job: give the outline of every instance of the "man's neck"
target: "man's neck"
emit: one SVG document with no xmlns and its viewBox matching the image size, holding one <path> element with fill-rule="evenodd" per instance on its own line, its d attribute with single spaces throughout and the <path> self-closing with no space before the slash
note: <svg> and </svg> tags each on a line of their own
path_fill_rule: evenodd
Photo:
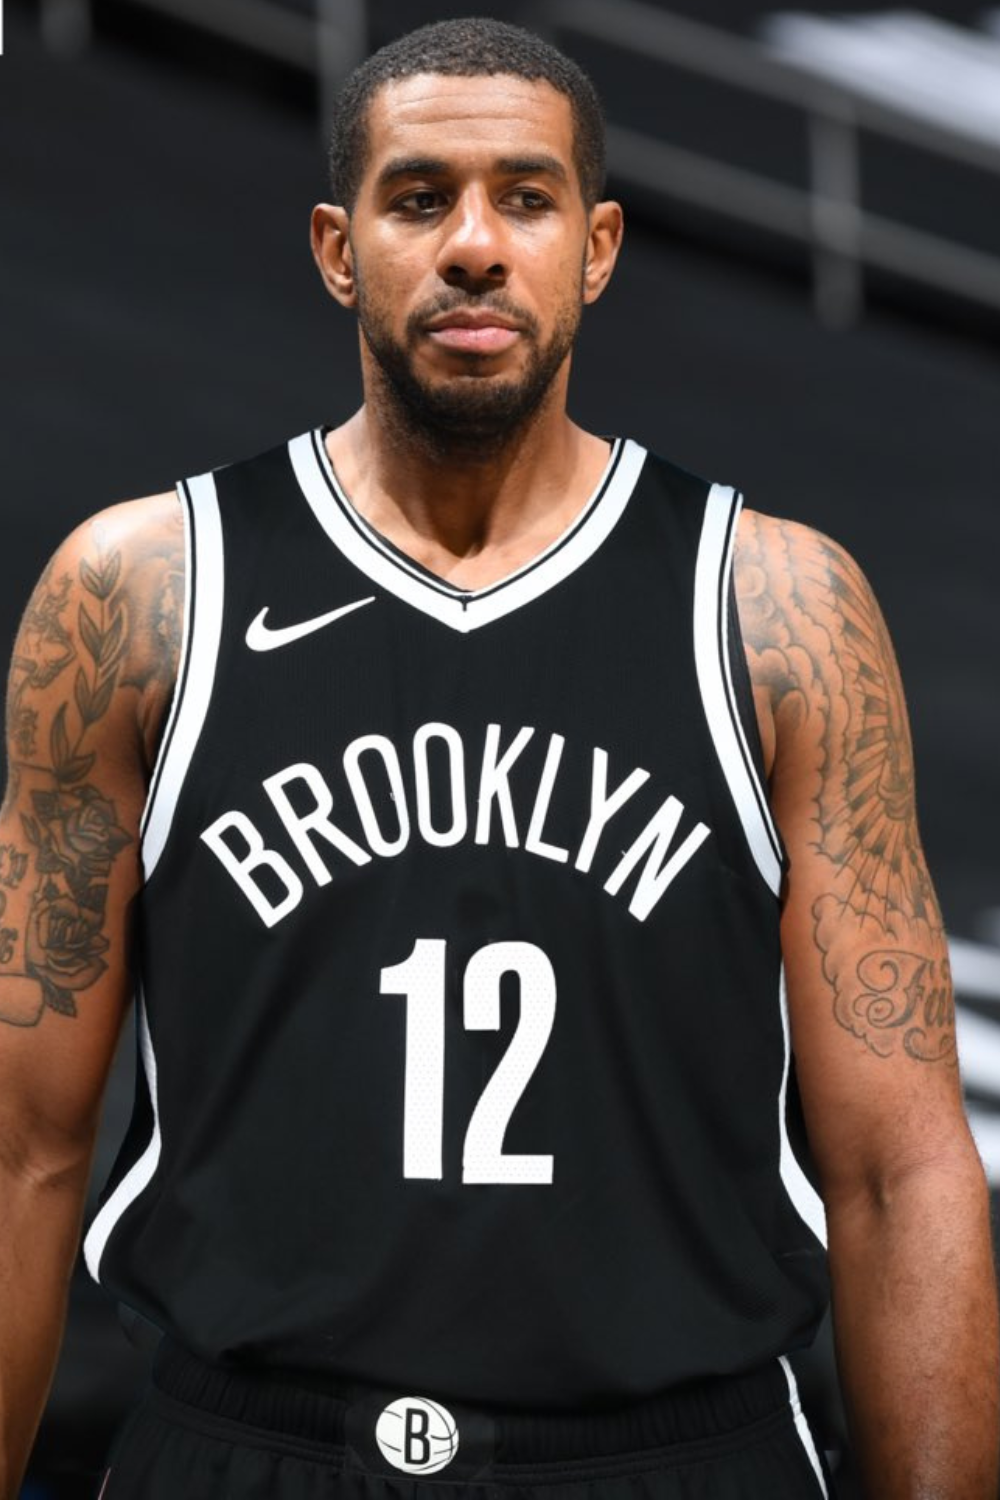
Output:
<svg viewBox="0 0 1000 1500">
<path fill-rule="evenodd" d="M 597 485 L 610 453 L 607 443 L 573 424 L 563 410 L 545 414 L 506 448 L 495 447 L 485 461 L 459 445 L 453 454 L 432 454 L 387 429 L 369 404 L 327 438 L 328 451 L 338 478 L 358 512 L 391 543 L 433 573 L 469 590 L 485 587 L 517 570 L 547 548 L 571 523 Z"/>
</svg>

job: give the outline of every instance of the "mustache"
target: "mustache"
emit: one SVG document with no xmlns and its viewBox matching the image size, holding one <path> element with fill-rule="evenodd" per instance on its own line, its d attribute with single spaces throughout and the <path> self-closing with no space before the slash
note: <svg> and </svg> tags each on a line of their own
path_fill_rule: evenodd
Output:
<svg viewBox="0 0 1000 1500">
<path fill-rule="evenodd" d="M 420 335 L 428 322 L 435 318 L 460 310 L 493 312 L 516 322 L 531 336 L 537 335 L 539 327 L 537 318 L 502 291 L 496 291 L 474 294 L 457 289 L 444 291 L 414 310 L 406 320 L 406 336 L 410 341 Z"/>
</svg>

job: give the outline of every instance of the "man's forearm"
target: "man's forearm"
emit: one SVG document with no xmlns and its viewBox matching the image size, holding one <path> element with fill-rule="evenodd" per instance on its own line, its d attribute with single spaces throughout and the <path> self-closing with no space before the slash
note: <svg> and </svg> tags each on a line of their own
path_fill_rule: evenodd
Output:
<svg viewBox="0 0 1000 1500">
<path fill-rule="evenodd" d="M 872 1500 L 996 1500 L 998 1479 L 998 1352 L 996 1290 L 989 1224 L 989 1198 L 978 1159 L 971 1145 L 946 1161 L 910 1173 L 878 1197 L 867 1191 L 828 1206 L 835 1331 L 841 1380 L 862 1472 Z"/>
<path fill-rule="evenodd" d="M 12 1170 L 0 1164 L 0 1500 L 15 1500 L 56 1364 L 64 1324 L 68 1285 L 78 1248 L 90 1153 L 78 1164 L 55 1172 Z"/>
</svg>

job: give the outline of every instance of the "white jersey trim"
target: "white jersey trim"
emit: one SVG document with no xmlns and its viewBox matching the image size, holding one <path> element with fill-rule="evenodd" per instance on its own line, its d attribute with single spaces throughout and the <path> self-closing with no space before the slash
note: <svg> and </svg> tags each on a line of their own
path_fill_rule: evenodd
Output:
<svg viewBox="0 0 1000 1500">
<path fill-rule="evenodd" d="M 110 1235 L 126 1210 L 149 1184 L 159 1163 L 161 1151 L 161 1136 L 157 1088 L 157 1068 L 148 1023 L 144 998 L 140 992 L 136 1004 L 140 1053 L 153 1113 L 153 1132 L 147 1147 L 97 1213 L 85 1238 L 83 1248 L 86 1265 L 93 1279 L 99 1282 L 101 1261 Z"/>
<path fill-rule="evenodd" d="M 696 568 L 694 619 L 696 668 L 706 715 L 719 760 L 757 867 L 775 897 L 780 893 L 783 860 L 782 847 L 769 810 L 767 798 L 746 739 L 732 679 L 729 639 L 729 604 L 734 545 L 742 497 L 730 487 L 713 485 L 708 496 Z M 792 1051 L 784 970 L 782 965 L 779 987 L 779 1004 L 784 1046 L 783 1070 L 778 1102 L 779 1167 L 782 1184 L 797 1213 L 823 1247 L 828 1242 L 824 1204 L 797 1160 L 788 1137 L 786 1111 Z"/>
<path fill-rule="evenodd" d="M 185 486 L 179 482 L 176 491 L 182 515 L 184 546 L 184 590 L 180 652 L 175 685 L 164 730 L 155 760 L 145 805 L 140 820 L 140 842 L 144 839 L 157 799 L 160 782 L 175 728 L 190 656 L 191 618 L 193 599 L 193 574 L 194 570 L 190 505 Z"/>
<path fill-rule="evenodd" d="M 816 1477 L 820 1493 L 825 1500 L 829 1500 L 829 1493 L 818 1452 L 810 1429 L 802 1408 L 796 1378 L 787 1357 L 779 1355 L 779 1362 L 785 1375 L 789 1391 L 789 1402 L 792 1410 L 795 1427 Z"/>
<path fill-rule="evenodd" d="M 178 488 L 186 513 L 184 634 L 174 699 L 155 768 L 140 829 L 145 880 L 149 880 L 165 847 L 184 780 L 205 720 L 213 689 L 223 615 L 224 569 L 221 521 L 215 482 L 211 473 L 184 482 Z"/>
<path fill-rule="evenodd" d="M 358 516 L 333 471 L 320 430 L 295 437 L 287 447 L 300 488 L 324 531 L 341 552 L 373 582 L 408 604 L 463 634 L 491 623 L 541 596 L 588 560 L 611 533 L 626 508 L 646 458 L 646 450 L 631 440 L 617 440 L 597 487 L 573 522 L 548 548 L 512 574 L 480 590 L 462 591 L 426 572 L 384 541 Z"/>
<path fill-rule="evenodd" d="M 805 1173 L 792 1148 L 787 1131 L 787 1096 L 792 1054 L 785 974 L 782 965 L 779 1001 L 784 1043 L 784 1063 L 779 1099 L 779 1172 L 787 1194 L 800 1217 L 823 1246 L 827 1246 L 827 1225 L 823 1201 Z"/>
<path fill-rule="evenodd" d="M 745 736 L 732 680 L 729 650 L 729 592 L 737 523 L 743 498 L 731 488 L 713 484 L 707 500 L 695 574 L 694 641 L 697 674 L 706 716 L 719 761 L 754 859 L 766 884 L 777 897 L 780 891 L 783 858 L 781 844 L 768 808 L 768 801 Z"/>
</svg>

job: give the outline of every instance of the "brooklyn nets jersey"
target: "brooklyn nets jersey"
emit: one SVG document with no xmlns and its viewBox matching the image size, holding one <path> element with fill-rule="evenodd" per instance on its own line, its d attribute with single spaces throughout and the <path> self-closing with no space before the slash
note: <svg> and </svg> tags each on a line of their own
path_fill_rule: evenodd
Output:
<svg viewBox="0 0 1000 1500">
<path fill-rule="evenodd" d="M 144 820 L 138 1016 L 141 1064 L 134 1120 L 85 1246 L 90 1269 L 117 1297 L 203 1359 L 241 1361 L 462 1400 L 540 1410 L 622 1404 L 690 1379 L 749 1370 L 809 1339 L 825 1302 L 822 1208 L 789 1143 L 792 1083 L 777 922 L 782 856 L 736 697 L 740 647 L 729 599 L 738 498 L 619 440 L 598 488 L 570 528 L 542 554 L 500 582 L 468 593 L 428 573 L 373 532 L 340 489 L 318 432 L 257 458 L 187 482 L 188 592 L 182 669 Z"/>
</svg>

